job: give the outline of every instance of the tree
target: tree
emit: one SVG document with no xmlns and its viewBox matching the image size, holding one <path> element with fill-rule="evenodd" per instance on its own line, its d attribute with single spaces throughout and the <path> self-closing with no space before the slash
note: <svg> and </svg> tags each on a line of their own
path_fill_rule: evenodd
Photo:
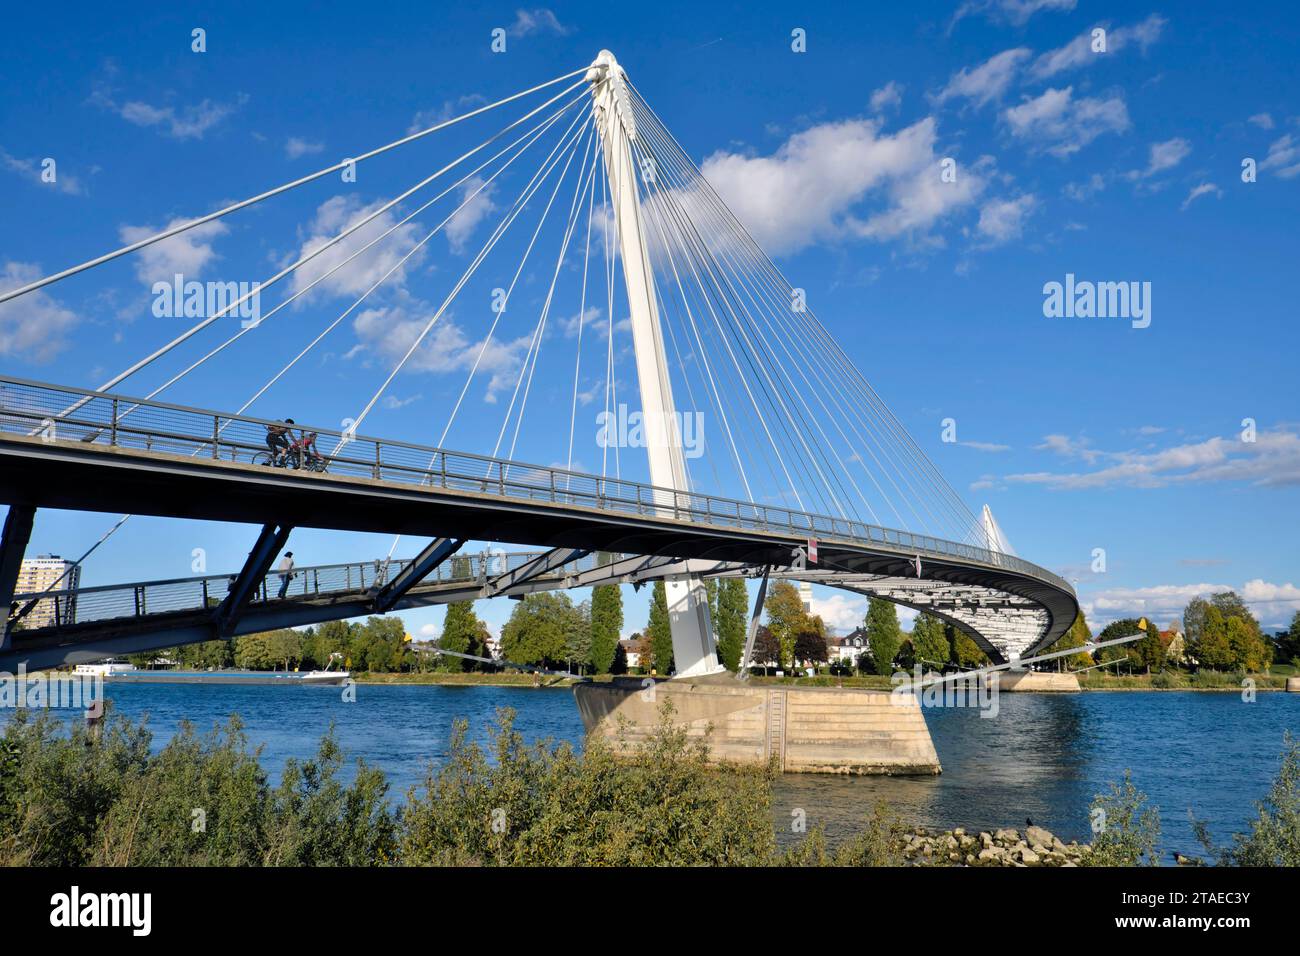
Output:
<svg viewBox="0 0 1300 956">
<path fill-rule="evenodd" d="M 502 656 L 509 660 L 524 663 L 554 666 L 564 663 L 568 652 L 567 638 L 572 627 L 573 605 L 567 594 L 539 592 L 527 595 L 517 604 L 502 631 L 501 640 Z"/>
<path fill-rule="evenodd" d="M 589 600 L 576 606 L 570 605 L 570 609 L 562 614 L 562 625 L 565 635 L 565 644 L 566 660 L 581 673 L 589 664 L 592 652 L 591 605 Z"/>
<path fill-rule="evenodd" d="M 795 659 L 799 662 L 816 664 L 828 662 L 828 652 L 824 625 L 819 617 L 814 617 L 810 619 L 814 626 L 801 630 L 796 636 L 793 651 Z"/>
<path fill-rule="evenodd" d="M 771 629 L 764 625 L 760 625 L 756 633 L 753 654 L 753 663 L 760 663 L 764 665 L 774 664 L 779 667 L 782 650 L 780 643 Z"/>
<path fill-rule="evenodd" d="M 744 578 L 729 578 L 721 581 L 718 588 L 717 607 L 714 623 L 720 662 L 730 670 L 736 671 L 739 667 L 748 628 L 748 594 Z"/>
<path fill-rule="evenodd" d="M 864 624 L 876 673 L 882 675 L 888 675 L 892 673 L 894 658 L 902 645 L 902 634 L 897 617 L 896 608 L 892 603 L 878 598 L 871 598 Z"/>
<path fill-rule="evenodd" d="M 947 625 L 946 629 L 951 647 L 951 659 L 960 666 L 964 668 L 980 667 L 990 662 L 985 651 L 962 629 L 954 625 Z"/>
<path fill-rule="evenodd" d="M 951 649 L 943 621 L 923 611 L 918 616 L 913 626 L 911 638 L 915 658 L 925 666 L 942 667 L 950 661 Z"/>
<path fill-rule="evenodd" d="M 803 607 L 802 600 L 795 586 L 787 581 L 779 581 L 772 588 L 765 601 L 769 628 L 781 647 L 778 664 L 784 668 L 788 662 L 793 669 L 795 662 L 795 646 L 797 635 L 811 627 L 809 616 Z"/>
<path fill-rule="evenodd" d="M 1091 641 L 1092 634 L 1081 609 L 1070 628 L 1065 634 L 1046 650 L 1050 652 L 1065 650 L 1075 647 L 1081 647 Z M 1062 659 L 1068 667 L 1077 668 L 1087 667 L 1095 662 L 1088 653 L 1079 653 Z"/>
<path fill-rule="evenodd" d="M 627 653 L 621 641 L 616 644 L 615 653 L 609 669 L 610 675 L 622 675 L 628 673 L 628 668 Z"/>
<path fill-rule="evenodd" d="M 642 661 L 643 667 L 652 667 L 658 675 L 667 675 L 671 673 L 674 664 L 671 627 L 668 611 L 665 587 L 663 581 L 656 581 L 653 587 L 648 621 L 645 631 L 645 636 L 650 648 L 651 662 Z"/>
<path fill-rule="evenodd" d="M 1300 611 L 1297 611 L 1293 617 L 1288 630 L 1278 634 L 1276 638 L 1276 658 L 1295 665 L 1300 665 Z"/>
<path fill-rule="evenodd" d="M 596 586 L 592 591 L 591 604 L 591 644 L 590 663 L 595 674 L 613 673 L 612 669 L 618 649 L 623 623 L 622 592 L 618 584 Z"/>
<path fill-rule="evenodd" d="M 1198 626 L 1199 635 L 1191 651 L 1197 662 L 1198 666 L 1213 670 L 1230 668 L 1232 664 L 1232 649 L 1229 643 L 1227 626 L 1222 613 L 1218 608 L 1211 605 L 1205 608 L 1203 617 Z"/>
<path fill-rule="evenodd" d="M 1215 593 L 1209 600 L 1194 598 L 1184 611 L 1184 628 L 1188 654 L 1196 659 L 1199 666 L 1211 669 L 1229 669 L 1260 670 L 1272 662 L 1272 649 L 1264 639 L 1257 620 L 1241 598 L 1234 591 Z"/>
<path fill-rule="evenodd" d="M 479 637 L 481 625 L 473 609 L 473 601 L 462 601 L 448 604 L 438 644 L 440 649 L 466 654 L 484 656 Z M 449 655 L 441 655 L 437 665 L 439 670 L 457 672 L 472 671 L 475 665 L 474 661 Z"/>
<path fill-rule="evenodd" d="M 1114 621 L 1107 625 L 1098 636 L 1098 641 L 1102 642 L 1143 632 L 1137 618 L 1127 618 Z M 1138 655 L 1131 652 L 1132 644 L 1102 648 L 1096 655 L 1099 663 L 1109 663 L 1127 658 L 1136 666 L 1143 666 L 1143 659 Z"/>
</svg>

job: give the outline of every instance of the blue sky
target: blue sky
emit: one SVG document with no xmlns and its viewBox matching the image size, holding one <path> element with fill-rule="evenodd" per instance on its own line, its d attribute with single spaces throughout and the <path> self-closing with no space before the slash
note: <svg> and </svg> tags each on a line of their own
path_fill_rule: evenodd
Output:
<svg viewBox="0 0 1300 956">
<path fill-rule="evenodd" d="M 206 212 L 589 63 L 606 46 L 704 172 L 972 509 L 988 503 L 1018 554 L 1070 577 L 1095 623 L 1140 612 L 1167 624 L 1192 595 L 1231 586 L 1244 594 L 1267 626 L 1283 626 L 1300 605 L 1294 534 L 1300 507 L 1300 405 L 1295 398 L 1297 214 L 1300 210 L 1300 106 L 1294 96 L 1300 14 L 1287 6 L 1103 4 L 1069 0 L 992 0 L 925 4 L 505 5 L 353 5 L 175 4 L 128 18 L 88 4 L 16 8 L 0 47 L 0 281 L 9 287 L 91 257 L 174 221 Z M 74 277 L 0 309 L 0 367 L 6 374 L 94 387 L 186 327 L 152 314 L 151 282 L 179 271 L 200 280 L 261 281 L 309 246 L 501 127 L 487 122 L 447 131 L 364 164 L 354 185 L 330 176 L 169 244 Z M 250 413 L 335 425 L 363 406 L 525 179 L 501 179 L 472 214 L 436 239 Z M 354 297 L 372 274 L 354 269 L 347 281 L 329 282 L 162 397 L 208 407 L 235 409 Z M 362 431 L 431 443 L 438 440 L 486 328 L 483 309 L 460 309 L 394 381 Z M 253 528 L 135 518 L 86 564 L 84 584 L 188 575 L 198 546 L 213 572 L 237 568 L 253 538 Z M 507 325 L 449 434 L 448 447 L 490 452 L 552 272 L 558 232 L 520 277 L 519 326 Z M 575 301 L 559 304 L 516 458 L 564 464 Z M 1066 278 L 1151 283 L 1151 325 L 1135 329 L 1127 318 L 1045 318 L 1043 285 Z M 77 555 L 113 523 L 114 515 L 41 512 L 30 551 Z M 300 563 L 354 560 L 388 553 L 390 537 L 298 531 L 292 542 Z M 121 386 L 129 394 L 152 390 L 230 333 L 230 326 Z M 834 627 L 853 626 L 863 602 L 825 591 L 817 607 Z M 504 283 L 526 236 L 518 235 L 472 296 Z M 626 329 L 615 328 L 620 380 L 630 390 Z M 627 591 L 627 631 L 644 623 L 644 598 Z M 933 175 L 945 158 L 956 160 L 957 183 L 936 189 Z M 411 631 L 432 633 L 441 610 L 409 614 Z M 405 252 L 427 231 L 410 225 L 395 236 Z M 503 602 L 479 610 L 495 627 L 511 609 Z M 601 468 L 590 447 L 575 454 L 575 467 Z M 206 52 L 192 52 L 192 29 L 206 30 Z M 505 30 L 506 52 L 491 51 L 493 29 Z M 1106 52 L 1092 51 L 1093 29 L 1106 30 Z M 41 181 L 43 159 L 54 158 L 57 180 Z M 957 442 L 941 440 L 945 418 L 956 421 Z M 793 30 L 805 30 L 807 52 L 792 51 Z M 1106 572 L 1091 570 L 1095 548 L 1106 550 Z M 1255 442 L 1241 440 L 1245 418 L 1255 420 Z M 603 376 L 582 380 L 582 391 L 603 390 Z M 1254 160 L 1255 182 L 1242 181 L 1243 160 Z"/>
</svg>

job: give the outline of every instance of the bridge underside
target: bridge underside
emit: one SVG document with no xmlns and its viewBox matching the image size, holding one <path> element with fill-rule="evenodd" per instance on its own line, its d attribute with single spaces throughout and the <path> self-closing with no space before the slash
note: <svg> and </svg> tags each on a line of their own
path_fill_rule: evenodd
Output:
<svg viewBox="0 0 1300 956">
<path fill-rule="evenodd" d="M 237 621 L 225 623 L 226 634 L 242 634 L 494 595 L 613 581 L 633 582 L 686 574 L 755 574 L 766 565 L 782 576 L 813 581 L 928 611 L 963 628 L 997 662 L 1035 652 L 1053 643 L 1072 624 L 1078 607 L 1072 594 L 1048 580 L 986 563 L 944 556 L 925 556 L 918 579 L 915 551 L 885 543 L 820 538 L 818 565 L 797 571 L 794 560 L 806 537 L 756 528 L 717 526 L 665 516 L 653 504 L 642 514 L 570 503 L 538 495 L 407 484 L 381 479 L 271 470 L 248 464 L 66 441 L 47 441 L 9 434 L 0 437 L 0 500 L 11 505 L 112 512 L 338 530 L 398 533 L 452 541 L 479 540 L 572 551 L 567 560 L 598 552 L 635 555 L 610 568 L 578 571 L 562 563 L 522 582 L 434 581 L 413 584 L 400 598 L 377 604 L 375 593 L 353 589 L 279 601 L 250 601 Z M 219 636 L 207 604 L 190 609 L 96 620 L 15 633 L 0 666 L 12 671 L 20 662 L 33 669 L 206 640 Z"/>
</svg>

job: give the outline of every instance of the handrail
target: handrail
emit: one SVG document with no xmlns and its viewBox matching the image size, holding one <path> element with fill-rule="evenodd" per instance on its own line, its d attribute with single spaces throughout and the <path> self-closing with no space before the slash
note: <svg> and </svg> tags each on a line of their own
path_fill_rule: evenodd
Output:
<svg viewBox="0 0 1300 956">
<path fill-rule="evenodd" d="M 334 429 L 296 424 L 298 429 L 338 440 L 341 452 L 355 445 L 365 452 L 329 456 L 329 465 L 339 473 L 395 481 L 444 488 L 582 506 L 691 521 L 714 527 L 729 527 L 802 537 L 826 535 L 850 543 L 858 542 L 925 557 L 953 558 L 1031 576 L 1073 594 L 1073 589 L 1062 577 L 1015 556 L 970 544 L 819 514 L 538 465 L 386 439 L 355 435 Z M 221 460 L 221 452 L 228 449 L 232 461 L 267 450 L 257 440 L 275 421 L 0 375 L 0 430 L 40 433 L 42 423 L 52 423 L 55 441 L 61 428 L 82 442 L 156 451 L 154 445 L 174 445 Z"/>
</svg>

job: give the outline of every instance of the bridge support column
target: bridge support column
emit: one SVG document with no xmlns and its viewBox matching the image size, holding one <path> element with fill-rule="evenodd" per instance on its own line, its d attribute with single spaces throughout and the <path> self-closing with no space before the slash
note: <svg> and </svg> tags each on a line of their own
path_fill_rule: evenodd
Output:
<svg viewBox="0 0 1300 956">
<path fill-rule="evenodd" d="M 11 504 L 0 536 L 0 605 L 6 618 L 0 629 L 0 651 L 8 650 L 11 643 L 8 620 L 21 565 L 34 523 L 35 507 Z"/>
<path fill-rule="evenodd" d="M 637 133 L 622 69 L 609 51 L 603 50 L 587 74 L 593 99 L 593 114 L 602 140 L 605 169 L 614 206 L 616 227 L 630 313 L 651 483 L 667 492 L 656 497 L 657 510 L 665 517 L 676 516 L 678 492 L 689 492 L 681 439 L 653 285 L 653 274 L 644 239 L 635 171 L 630 145 Z M 723 670 L 717 659 L 705 586 L 697 576 L 664 581 L 678 678 L 703 676 Z"/>
</svg>

